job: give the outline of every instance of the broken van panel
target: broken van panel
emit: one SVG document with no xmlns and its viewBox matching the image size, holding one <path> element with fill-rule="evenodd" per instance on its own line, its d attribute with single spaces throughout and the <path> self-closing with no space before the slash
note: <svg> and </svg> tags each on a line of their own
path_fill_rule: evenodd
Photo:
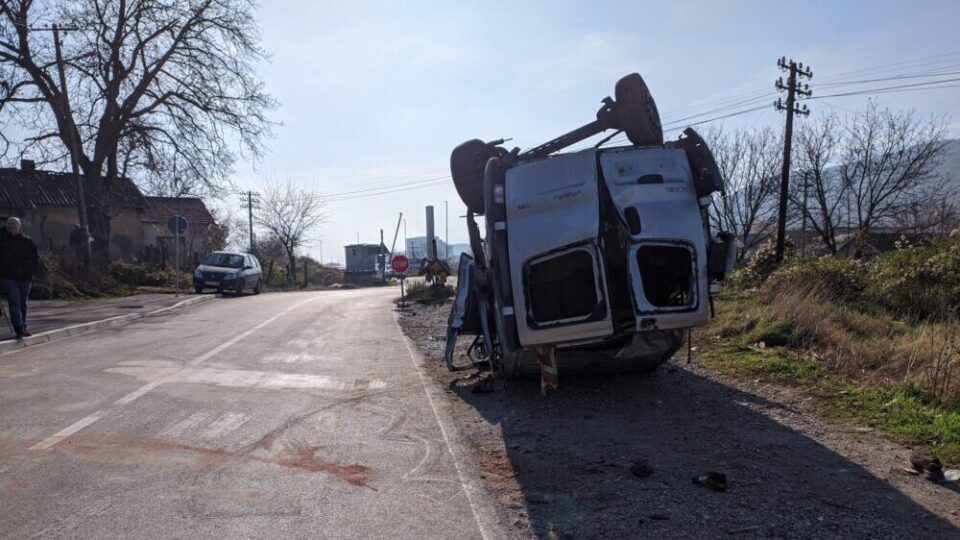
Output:
<svg viewBox="0 0 960 540">
<path fill-rule="evenodd" d="M 450 166 L 458 191 L 468 208 L 467 223 L 475 258 L 461 258 L 461 279 L 448 330 L 447 363 L 452 366 L 453 343 L 460 334 L 479 336 L 470 350 L 479 358 L 487 359 L 499 374 L 510 376 L 538 370 L 537 356 L 555 358 L 560 371 L 588 368 L 651 369 L 673 354 L 682 344 L 685 330 L 708 322 L 712 282 L 723 278 L 732 260 L 733 245 L 729 234 L 711 238 L 707 213 L 711 194 L 724 188 L 721 176 L 705 143 L 691 128 L 680 140 L 664 144 L 655 105 L 640 76 L 633 73 L 617 83 L 617 101 L 606 97 L 595 121 L 526 152 L 501 148 L 502 141 L 469 141 L 454 149 Z M 563 155 L 555 152 L 606 129 L 623 130 L 634 145 L 620 148 L 593 148 Z M 474 216 L 483 214 L 486 229 L 483 236 Z"/>
</svg>

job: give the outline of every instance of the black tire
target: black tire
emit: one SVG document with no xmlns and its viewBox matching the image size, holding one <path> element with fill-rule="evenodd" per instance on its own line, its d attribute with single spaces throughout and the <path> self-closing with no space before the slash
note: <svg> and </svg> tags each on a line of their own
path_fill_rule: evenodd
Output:
<svg viewBox="0 0 960 540">
<path fill-rule="evenodd" d="M 262 290 L 262 282 L 259 278 L 253 291 L 254 294 L 257 295 L 261 294 Z"/>
<path fill-rule="evenodd" d="M 244 287 L 244 281 L 240 280 L 237 285 L 235 291 L 236 296 L 241 296 L 243 295 Z"/>
<path fill-rule="evenodd" d="M 450 165 L 452 178 L 459 196 L 468 209 L 477 214 L 484 214 L 484 169 L 488 159 L 492 156 L 490 148 L 482 140 L 474 139 L 465 142 L 458 146 L 452 151 Z"/>
<path fill-rule="evenodd" d="M 639 146 L 654 146 L 663 144 L 663 131 L 657 107 L 647 86 L 640 75 L 635 72 L 620 79 L 615 85 L 615 94 L 617 105 L 617 114 L 621 130 L 625 132 L 632 144 Z"/>
</svg>

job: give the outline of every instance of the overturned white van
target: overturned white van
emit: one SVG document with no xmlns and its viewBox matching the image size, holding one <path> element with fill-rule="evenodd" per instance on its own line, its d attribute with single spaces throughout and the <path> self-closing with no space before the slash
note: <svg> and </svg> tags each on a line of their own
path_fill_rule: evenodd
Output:
<svg viewBox="0 0 960 540">
<path fill-rule="evenodd" d="M 457 189 L 468 209 L 467 222 L 475 258 L 464 255 L 460 263 L 458 293 L 450 317 L 446 363 L 453 365 L 453 346 L 459 334 L 477 335 L 470 351 L 506 377 L 548 369 L 567 371 L 600 368 L 648 370 L 657 366 L 682 346 L 685 330 L 708 322 L 712 283 L 722 278 L 732 263 L 733 247 L 725 233 L 712 239 L 707 214 L 712 194 L 723 189 L 723 182 L 709 149 L 691 128 L 678 140 L 664 144 L 655 105 L 640 76 L 632 73 L 617 84 L 616 101 L 607 97 L 594 122 L 527 152 L 501 148 L 502 141 L 469 141 L 455 148 L 450 164 Z M 605 129 L 626 131 L 631 147 L 595 148 L 564 154 L 554 153 Z M 475 216 L 483 214 L 486 234 L 482 237 Z"/>
</svg>

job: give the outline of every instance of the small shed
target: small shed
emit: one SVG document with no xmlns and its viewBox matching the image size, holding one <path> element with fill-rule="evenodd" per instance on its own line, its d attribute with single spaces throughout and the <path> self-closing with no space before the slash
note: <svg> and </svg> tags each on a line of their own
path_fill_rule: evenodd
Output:
<svg viewBox="0 0 960 540">
<path fill-rule="evenodd" d="M 345 246 L 346 273 L 369 273 L 378 271 L 378 257 L 381 251 L 381 246 L 378 244 L 354 244 Z"/>
</svg>

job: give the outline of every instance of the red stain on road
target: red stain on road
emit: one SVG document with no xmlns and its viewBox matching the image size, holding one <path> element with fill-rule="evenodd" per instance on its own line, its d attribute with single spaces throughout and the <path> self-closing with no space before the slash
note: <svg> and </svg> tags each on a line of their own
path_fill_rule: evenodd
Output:
<svg viewBox="0 0 960 540">
<path fill-rule="evenodd" d="M 370 471 L 368 467 L 359 464 L 345 465 L 325 461 L 316 455 L 321 446 L 288 446 L 275 455 L 267 457 L 253 454 L 257 449 L 267 449 L 260 445 L 240 451 L 199 447 L 158 439 L 135 439 L 93 434 L 77 434 L 57 444 L 54 449 L 66 453 L 95 457 L 101 457 L 119 461 L 155 462 L 156 454 L 187 454 L 204 467 L 214 467 L 239 462 L 257 462 L 307 472 L 322 472 L 355 486 L 367 487 Z M 143 457 L 136 454 L 148 454 Z"/>
<path fill-rule="evenodd" d="M 316 456 L 316 452 L 320 447 L 305 447 L 301 448 L 287 448 L 282 455 L 272 461 L 277 464 L 285 467 L 305 470 L 313 472 L 323 472 L 337 477 L 353 485 L 366 487 L 369 469 L 361 465 L 341 465 L 329 463 L 319 460 Z"/>
</svg>

